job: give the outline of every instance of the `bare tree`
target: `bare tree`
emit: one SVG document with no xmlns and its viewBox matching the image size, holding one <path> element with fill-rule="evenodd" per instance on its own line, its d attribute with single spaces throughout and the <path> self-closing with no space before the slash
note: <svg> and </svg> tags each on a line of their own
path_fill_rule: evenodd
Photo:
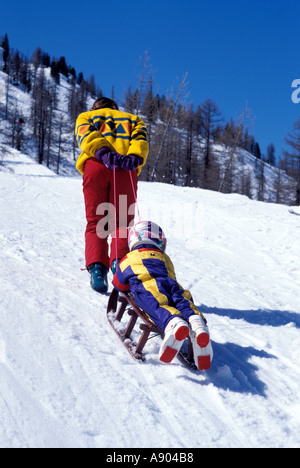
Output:
<svg viewBox="0 0 300 468">
<path fill-rule="evenodd" d="M 209 189 L 217 189 L 219 174 L 219 168 L 212 148 L 213 140 L 220 132 L 220 127 L 223 119 L 217 105 L 209 98 L 202 104 L 201 108 L 203 132 L 203 146 L 202 150 L 203 154 L 204 164 L 202 176 L 202 187 Z"/>
<path fill-rule="evenodd" d="M 230 123 L 225 126 L 223 134 L 219 141 L 227 147 L 227 161 L 224 168 L 223 173 L 220 179 L 219 190 L 221 192 L 231 192 L 232 190 L 234 174 L 234 167 L 238 157 L 237 150 L 238 148 L 243 146 L 243 141 L 246 130 L 248 135 L 248 128 L 246 128 L 246 122 L 249 117 L 250 113 L 247 105 L 242 113 L 238 118 L 236 122 L 232 120 Z M 243 172 L 242 176 L 243 180 L 243 184 L 246 184 L 244 179 L 245 175 Z"/>
<path fill-rule="evenodd" d="M 58 137 L 58 147 L 57 158 L 56 173 L 59 174 L 60 163 L 61 159 L 62 144 L 63 138 L 62 140 L 63 122 L 63 116 L 61 115 L 59 120 Z"/>
<path fill-rule="evenodd" d="M 9 65 L 7 65 L 6 68 L 7 73 L 5 85 L 5 120 L 8 120 L 9 110 L 10 89 L 10 85 L 11 79 L 9 71 Z"/>
<path fill-rule="evenodd" d="M 259 165 L 257 178 L 258 180 L 258 188 L 257 199 L 260 201 L 264 201 L 265 199 L 265 165 L 264 161 L 260 161 Z"/>
<path fill-rule="evenodd" d="M 242 167 L 240 174 L 240 180 L 239 193 L 243 195 L 245 195 L 249 198 L 252 198 L 252 185 L 250 172 L 243 166 Z"/>
<path fill-rule="evenodd" d="M 135 111 L 136 115 L 139 115 L 142 105 L 142 103 L 148 91 L 149 87 L 153 85 L 153 78 L 152 69 L 149 56 L 147 51 L 145 51 L 144 59 L 140 58 L 141 65 L 141 72 L 138 77 L 138 82 L 139 84 L 135 98 Z"/>
<path fill-rule="evenodd" d="M 180 84 L 177 94 L 174 101 L 171 101 L 171 104 L 168 110 L 166 121 L 163 132 L 161 137 L 161 141 L 157 152 L 155 158 L 154 165 L 151 173 L 150 180 L 154 181 L 158 165 L 163 147 L 168 131 L 172 123 L 174 116 L 176 107 L 181 96 L 183 91 L 187 84 L 187 78 L 188 72 L 183 77 Z"/>
<path fill-rule="evenodd" d="M 19 108 L 17 104 L 18 103 L 15 103 L 12 111 L 10 114 L 9 120 L 10 124 L 11 142 L 11 146 L 16 149 L 20 151 L 24 138 L 23 127 L 25 122 L 22 113 Z"/>
<path fill-rule="evenodd" d="M 54 110 L 56 101 L 55 91 L 55 87 L 51 87 L 45 76 L 44 69 L 41 67 L 38 74 L 33 88 L 31 112 L 34 136 L 38 145 L 38 161 L 40 165 L 44 162 L 47 137 L 47 133 L 52 129 L 49 126 L 49 122 L 52 121 L 52 114 Z"/>
<path fill-rule="evenodd" d="M 285 140 L 290 149 L 289 151 L 285 150 L 283 153 L 285 158 L 287 169 L 287 174 L 294 178 L 296 182 L 295 197 L 294 201 L 298 206 L 300 203 L 300 117 L 294 124 L 292 132 L 287 134 Z"/>
</svg>

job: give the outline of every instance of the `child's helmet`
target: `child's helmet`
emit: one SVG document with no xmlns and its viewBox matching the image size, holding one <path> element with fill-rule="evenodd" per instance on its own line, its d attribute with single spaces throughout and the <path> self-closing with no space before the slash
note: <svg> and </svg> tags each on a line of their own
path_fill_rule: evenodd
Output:
<svg viewBox="0 0 300 468">
<path fill-rule="evenodd" d="M 128 243 L 130 251 L 134 248 L 140 245 L 147 244 L 151 244 L 160 250 L 164 252 L 166 248 L 166 238 L 164 233 L 162 229 L 156 224 L 150 221 L 141 221 L 136 224 L 130 229 L 128 237 Z"/>
</svg>

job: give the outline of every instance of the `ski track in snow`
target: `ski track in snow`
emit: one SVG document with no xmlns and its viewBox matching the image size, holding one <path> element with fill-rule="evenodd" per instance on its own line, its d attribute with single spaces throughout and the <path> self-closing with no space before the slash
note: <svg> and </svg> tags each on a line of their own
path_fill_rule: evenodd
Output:
<svg viewBox="0 0 300 468">
<path fill-rule="evenodd" d="M 150 447 L 154 448 L 241 447 L 298 447 L 300 442 L 300 361 L 299 240 L 300 226 L 298 217 L 288 214 L 288 207 L 253 202 L 244 197 L 158 184 L 139 183 L 139 203 L 142 216 L 161 224 L 168 236 L 168 252 L 174 263 L 179 282 L 191 290 L 196 303 L 208 319 L 215 355 L 211 371 L 203 373 L 188 370 L 177 361 L 169 365 L 160 364 L 157 357 L 161 339 L 155 337 L 146 345 L 147 363 L 136 363 L 124 349 L 106 320 L 107 296 L 99 296 L 90 289 L 88 272 L 84 271 L 84 238 L 85 220 L 80 176 L 75 178 L 57 176 L 16 151 L 12 151 L 4 160 L 4 171 L 0 171 L 0 257 L 1 271 L 0 294 L 0 340 L 5 354 L 0 362 L 0 412 L 1 416 L 0 447 Z"/>
</svg>

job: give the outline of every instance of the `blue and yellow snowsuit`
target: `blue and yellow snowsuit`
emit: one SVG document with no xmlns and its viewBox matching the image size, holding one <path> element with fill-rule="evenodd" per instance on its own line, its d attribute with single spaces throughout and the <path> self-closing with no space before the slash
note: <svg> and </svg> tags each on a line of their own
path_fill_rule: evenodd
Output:
<svg viewBox="0 0 300 468">
<path fill-rule="evenodd" d="M 191 315 L 197 314 L 202 315 L 194 305 L 191 294 L 188 290 L 184 290 L 177 282 L 173 265 L 168 255 L 150 245 L 146 245 L 135 248 L 122 259 L 113 280 L 114 287 L 120 291 L 133 293 L 135 302 L 143 311 L 147 313 L 157 326 L 164 330 L 169 321 L 176 315 L 188 320 Z"/>
</svg>

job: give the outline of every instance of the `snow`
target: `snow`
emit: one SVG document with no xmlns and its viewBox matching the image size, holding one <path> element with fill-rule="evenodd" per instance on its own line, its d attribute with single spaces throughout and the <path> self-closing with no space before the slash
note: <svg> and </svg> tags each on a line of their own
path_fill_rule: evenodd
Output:
<svg viewBox="0 0 300 468">
<path fill-rule="evenodd" d="M 264 183 L 263 196 L 265 201 L 276 202 L 278 181 L 280 177 L 281 191 L 286 193 L 281 195 L 285 201 L 293 203 L 295 194 L 291 188 L 295 182 L 283 171 L 264 162 L 259 160 L 247 151 L 237 147 L 231 165 L 228 160 L 232 157 L 230 148 L 215 142 L 212 146 L 220 168 L 222 178 L 228 165 L 232 166 L 233 176 L 232 192 L 241 192 L 241 185 L 242 175 L 249 178 L 251 198 L 259 200 L 259 184 L 263 174 Z M 32 137 L 32 121 L 31 116 L 32 96 L 22 90 L 20 86 L 16 86 L 10 83 L 9 90 L 9 108 L 16 108 L 25 121 L 23 129 L 25 140 L 22 150 L 28 155 L 37 160 L 38 156 L 37 144 Z M 74 133 L 74 127 L 64 125 L 63 134 L 63 150 L 61 156 L 59 170 L 60 174 L 72 176 L 76 173 L 72 144 Z M 66 77 L 60 74 L 60 83 L 57 87 L 57 103 L 55 114 L 58 123 L 62 119 L 65 124 L 70 120 L 68 109 L 69 94 L 72 86 Z M 54 142 L 56 133 L 56 141 L 58 141 L 58 124 L 52 129 L 53 139 L 50 161 L 50 168 L 56 171 L 57 159 L 57 146 Z M 6 104 L 6 94 L 7 74 L 0 70 L 0 107 L 5 108 Z M 11 144 L 10 130 L 12 125 L 2 117 L 0 112 L 1 127 L 6 136 L 6 143 Z M 193 141 L 195 158 L 198 151 L 202 155 L 204 141 L 200 136 Z M 43 68 L 43 72 L 47 80 L 51 83 L 51 68 Z M 89 94 L 87 100 L 87 109 L 92 107 L 94 100 Z M 175 126 L 175 131 L 181 134 L 182 138 L 185 139 L 185 132 Z M 179 176 L 176 183 L 182 185 Z M 80 151 L 78 147 L 76 152 L 79 157 Z M 159 119 L 156 124 L 162 124 Z"/>
<path fill-rule="evenodd" d="M 139 183 L 139 206 L 142 216 L 162 225 L 168 236 L 168 250 L 177 271 L 178 280 L 192 292 L 196 304 L 205 313 L 210 328 L 214 349 L 213 369 L 205 373 L 188 370 L 176 360 L 171 365 L 162 365 L 157 358 L 161 339 L 155 337 L 146 346 L 147 360 L 143 364 L 135 362 L 123 347 L 106 320 L 107 296 L 99 295 L 90 289 L 88 272 L 84 270 L 84 237 L 85 221 L 81 178 L 58 176 L 21 153 L 7 148 L 0 171 L 0 413 L 0 447 L 176 448 L 229 447 L 299 447 L 300 439 L 300 328 L 299 217 L 289 213 L 288 207 L 251 201 L 247 197 L 145 182 Z"/>
</svg>

